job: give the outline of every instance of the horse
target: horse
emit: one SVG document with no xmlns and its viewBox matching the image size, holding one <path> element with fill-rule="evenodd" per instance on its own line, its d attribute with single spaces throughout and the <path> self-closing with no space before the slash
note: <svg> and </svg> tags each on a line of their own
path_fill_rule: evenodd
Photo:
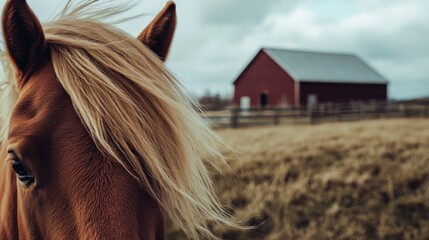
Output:
<svg viewBox="0 0 429 240">
<path fill-rule="evenodd" d="M 238 226 L 216 197 L 210 172 L 226 162 L 220 151 L 224 145 L 219 137 L 206 125 L 197 112 L 195 101 L 188 97 L 183 87 L 166 68 L 165 62 L 174 35 L 176 23 L 176 5 L 171 1 L 135 39 L 104 20 L 124 10 L 123 6 L 113 6 L 109 3 L 103 5 L 97 0 L 88 0 L 73 4 L 71 0 L 56 18 L 42 25 L 25 0 L 8 0 L 3 10 L 2 23 L 5 51 L 2 55 L 3 71 L 7 82 L 0 91 L 1 104 L 0 117 L 0 157 L 6 161 L 0 167 L 0 239 L 164 239 L 165 222 L 168 218 L 177 225 L 192 239 L 216 239 L 208 225 L 214 221 L 231 226 Z"/>
</svg>

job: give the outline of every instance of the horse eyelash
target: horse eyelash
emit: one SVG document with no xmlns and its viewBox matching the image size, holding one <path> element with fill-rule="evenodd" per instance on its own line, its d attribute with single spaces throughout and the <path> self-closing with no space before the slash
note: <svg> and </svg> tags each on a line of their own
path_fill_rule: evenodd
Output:
<svg viewBox="0 0 429 240">
<path fill-rule="evenodd" d="M 13 161 L 11 157 L 9 156 L 7 157 L 6 158 L 3 163 L 3 166 L 7 166 L 7 164 L 11 163 Z"/>
</svg>

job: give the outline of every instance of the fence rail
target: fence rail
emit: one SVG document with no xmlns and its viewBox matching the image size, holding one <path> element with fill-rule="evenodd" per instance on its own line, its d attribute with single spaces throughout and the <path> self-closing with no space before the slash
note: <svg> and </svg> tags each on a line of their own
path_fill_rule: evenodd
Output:
<svg viewBox="0 0 429 240">
<path fill-rule="evenodd" d="M 377 102 L 336 103 L 328 103 L 307 107 L 268 108 L 256 108 L 246 109 L 234 108 L 229 111 L 222 114 L 204 116 L 213 124 L 219 126 L 229 126 L 232 128 L 260 125 L 277 125 L 286 122 L 291 122 L 314 123 L 330 121 L 347 121 L 379 118 L 420 117 L 429 117 L 429 103 L 401 102 Z"/>
</svg>

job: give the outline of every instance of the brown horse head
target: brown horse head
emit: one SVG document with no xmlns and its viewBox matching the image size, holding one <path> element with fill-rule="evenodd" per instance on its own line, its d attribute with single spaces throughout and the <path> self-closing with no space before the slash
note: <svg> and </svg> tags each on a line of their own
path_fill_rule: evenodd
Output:
<svg viewBox="0 0 429 240">
<path fill-rule="evenodd" d="M 3 110 L 1 124 L 8 125 L 8 136 L 3 138 L 0 155 L 4 160 L 7 151 L 9 156 L 6 164 L 0 163 L 0 239 L 163 239 L 164 212 L 171 204 L 162 200 L 168 190 L 165 186 L 167 177 L 156 171 L 156 167 L 144 160 L 166 162 L 161 167 L 168 168 L 170 159 L 167 154 L 163 155 L 154 143 L 163 141 L 147 128 L 148 124 L 159 131 L 159 137 L 168 137 L 165 142 L 171 147 L 180 146 L 179 139 L 175 132 L 176 124 L 174 119 L 166 119 L 175 112 L 165 108 L 165 115 L 154 113 L 162 108 L 161 97 L 173 102 L 172 88 L 163 65 L 150 50 L 162 60 L 166 58 L 175 28 L 175 5 L 170 1 L 155 19 L 139 36 L 139 40 L 125 39 L 127 35 L 102 24 L 86 19 L 72 21 L 71 17 L 54 22 L 45 32 L 37 18 L 24 0 L 8 0 L 3 13 L 3 31 L 9 62 L 13 73 L 9 89 L 17 98 L 10 96 L 12 102 L 10 114 Z M 98 59 L 104 52 L 112 54 L 105 59 Z M 170 130 L 171 136 L 164 135 L 161 128 Z M 183 154 L 182 150 L 176 150 L 178 159 Z M 170 167 L 186 166 L 183 162 Z M 153 139 L 140 140 L 141 135 Z M 121 44 L 114 41 L 124 38 Z M 96 80 L 92 81 L 94 76 L 101 76 Z M 124 49 L 135 52 L 129 54 Z M 185 175 L 188 170 L 182 168 Z M 96 26 L 101 28 L 94 32 Z M 140 61 L 139 67 L 134 63 Z M 130 67 L 123 65 L 128 62 Z M 147 157 L 150 153 L 154 158 Z"/>
</svg>

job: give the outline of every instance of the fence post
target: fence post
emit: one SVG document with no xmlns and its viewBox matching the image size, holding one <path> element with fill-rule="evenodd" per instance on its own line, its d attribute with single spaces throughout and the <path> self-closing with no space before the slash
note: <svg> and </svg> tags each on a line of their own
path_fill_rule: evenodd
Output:
<svg viewBox="0 0 429 240">
<path fill-rule="evenodd" d="M 384 114 L 384 118 L 389 118 L 389 103 L 387 101 L 383 101 Z"/>
<path fill-rule="evenodd" d="M 335 110 L 335 114 L 337 115 L 336 118 L 337 116 L 337 121 L 341 121 L 342 119 L 341 106 L 340 106 L 337 104 L 336 103 Z"/>
<path fill-rule="evenodd" d="M 275 125 L 279 125 L 280 123 L 280 111 L 282 110 L 278 109 L 275 109 L 274 112 L 274 123 Z"/>
<path fill-rule="evenodd" d="M 404 117 L 406 117 L 407 119 L 408 115 L 408 105 L 406 102 L 403 107 L 404 113 L 403 112 Z"/>
<path fill-rule="evenodd" d="M 362 120 L 364 117 L 363 109 L 363 105 L 362 102 L 358 102 L 357 109 L 358 107 L 358 120 Z"/>
<path fill-rule="evenodd" d="M 309 122 L 310 124 L 314 124 L 315 122 L 315 107 L 312 105 L 311 104 L 308 108 L 308 114 Z"/>
<path fill-rule="evenodd" d="M 363 109 L 364 107 L 364 119 L 371 119 L 372 117 L 371 110 L 371 106 L 367 105 L 369 104 L 364 104 Z"/>
<path fill-rule="evenodd" d="M 239 118 L 238 109 L 236 108 L 232 108 L 231 111 L 231 128 L 234 128 L 232 129 L 238 128 L 238 116 Z"/>
<path fill-rule="evenodd" d="M 423 116 L 428 117 L 429 117 L 429 104 L 426 104 L 425 107 L 425 115 Z"/>
</svg>

